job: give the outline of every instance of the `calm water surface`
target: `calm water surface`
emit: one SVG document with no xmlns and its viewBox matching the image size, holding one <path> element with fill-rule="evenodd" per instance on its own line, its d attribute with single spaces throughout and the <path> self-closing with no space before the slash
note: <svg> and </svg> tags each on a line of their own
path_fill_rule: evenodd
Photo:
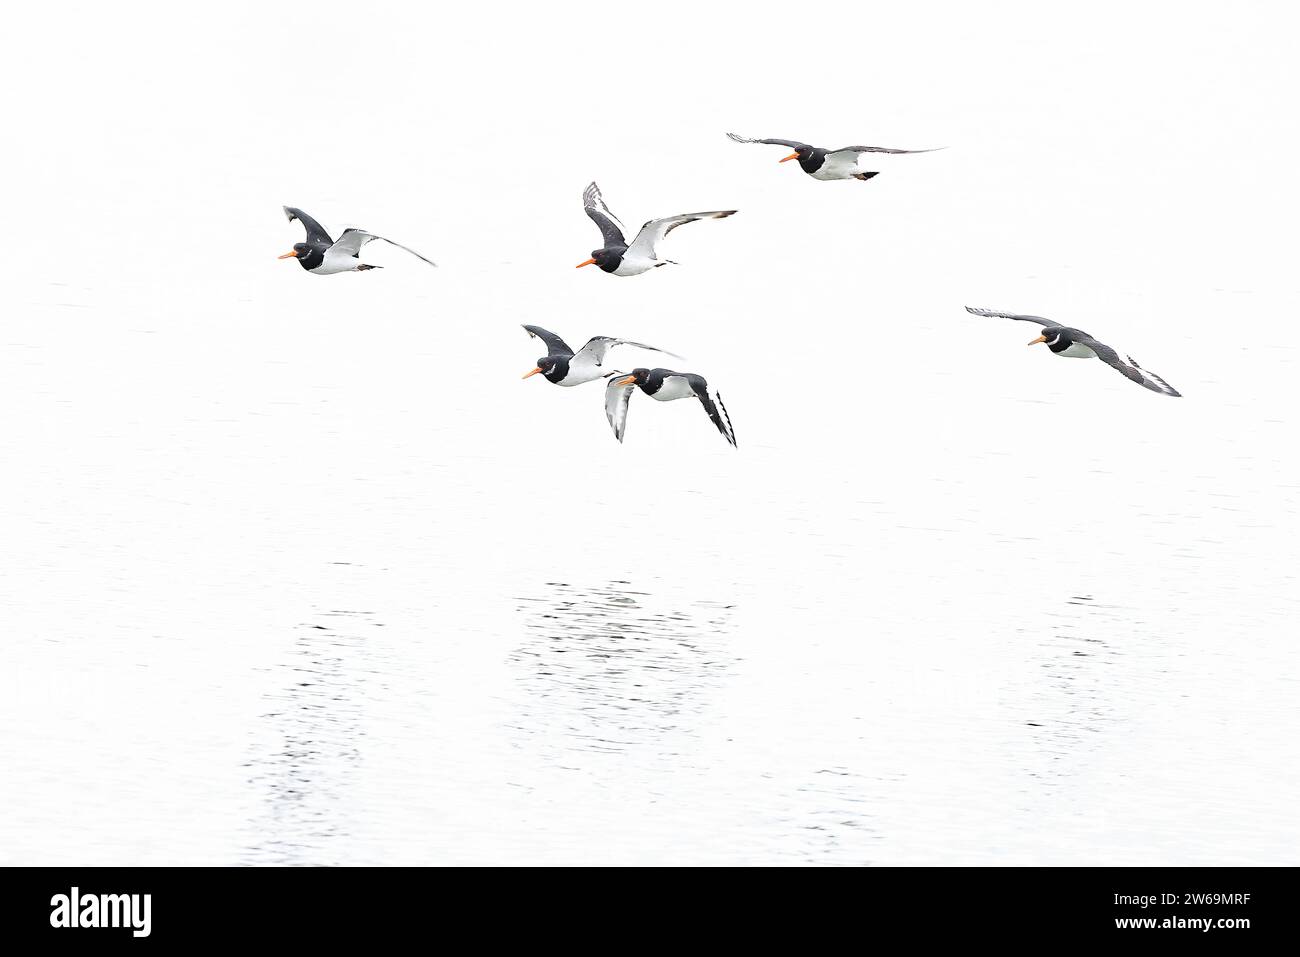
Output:
<svg viewBox="0 0 1300 957">
<path fill-rule="evenodd" d="M 515 381 L 531 356 L 528 340 L 503 333 L 483 367 L 432 383 L 418 372 L 439 351 L 438 332 L 389 320 L 379 335 L 405 336 L 409 349 L 385 357 L 392 376 L 362 375 L 349 343 L 314 340 L 306 318 L 268 329 L 237 317 L 182 370 L 158 359 L 202 332 L 84 318 L 50 288 L 46 327 L 10 331 L 6 616 L 2 752 L 6 773 L 5 863 L 355 864 L 360 863 L 1280 863 L 1294 846 L 1295 740 L 1295 464 L 1290 420 L 1185 369 L 1182 407 L 1131 389 L 1091 391 L 1088 414 L 1104 417 L 1106 444 L 1079 442 L 1052 424 L 1082 420 L 1080 390 L 1105 375 L 1051 380 L 1019 365 L 1043 395 L 1004 383 L 956 408 L 931 395 L 842 424 L 818 422 L 742 383 L 729 398 L 743 444 L 734 454 L 689 409 L 637 407 L 624 447 L 606 436 L 598 398 Z M 480 374 L 506 383 L 486 399 L 472 388 Z M 118 338 L 132 343 L 105 367 L 100 353 Z M 74 379 L 96 403 L 61 398 Z"/>
</svg>

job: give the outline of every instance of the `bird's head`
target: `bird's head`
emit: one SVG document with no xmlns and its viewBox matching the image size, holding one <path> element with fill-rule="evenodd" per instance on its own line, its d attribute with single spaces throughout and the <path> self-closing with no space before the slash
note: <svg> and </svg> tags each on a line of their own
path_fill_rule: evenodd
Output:
<svg viewBox="0 0 1300 957">
<path fill-rule="evenodd" d="M 540 373 L 548 377 L 559 367 L 559 361 L 556 357 L 548 356 L 540 358 L 536 361 L 536 367 L 521 378 L 525 379 Z"/>
<path fill-rule="evenodd" d="M 785 157 L 778 162 L 782 163 L 794 160 L 798 160 L 802 161 L 810 157 L 813 151 L 813 147 L 806 145 L 801 145 L 794 150 L 796 151 Z"/>
<path fill-rule="evenodd" d="M 612 384 L 616 386 L 622 386 L 634 384 L 639 385 L 645 385 L 650 371 L 648 368 L 636 368 L 629 374 L 621 375 L 614 379 Z"/>
<path fill-rule="evenodd" d="M 299 258 L 305 258 L 311 251 L 311 247 L 305 243 L 298 243 L 293 246 L 291 251 L 278 257 L 278 259 Z"/>
<path fill-rule="evenodd" d="M 1067 330 L 1063 327 L 1053 326 L 1046 326 L 1041 335 L 1028 343 L 1030 346 L 1040 343 L 1046 343 L 1050 347 L 1060 344 L 1068 347 L 1072 340 L 1071 340 Z"/>
<path fill-rule="evenodd" d="M 574 268 L 580 268 L 587 265 L 596 264 L 603 270 L 607 272 L 612 272 L 617 269 L 622 257 L 622 250 L 605 247 L 600 249 L 593 250 L 589 259 L 579 264 Z"/>
</svg>

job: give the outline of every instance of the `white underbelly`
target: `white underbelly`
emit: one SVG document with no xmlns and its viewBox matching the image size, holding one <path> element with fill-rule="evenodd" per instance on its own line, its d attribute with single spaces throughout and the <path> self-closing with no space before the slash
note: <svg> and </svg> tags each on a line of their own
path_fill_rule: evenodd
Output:
<svg viewBox="0 0 1300 957">
<path fill-rule="evenodd" d="M 834 157 L 828 156 L 823 164 L 818 170 L 811 174 L 813 178 L 821 180 L 839 180 L 848 179 L 858 172 L 858 153 L 846 157 L 838 156 Z"/>
<path fill-rule="evenodd" d="M 620 276 L 632 276 L 641 274 L 662 264 L 660 261 L 643 257 L 636 257 L 629 255 L 624 255 L 613 275 Z"/>
<path fill-rule="evenodd" d="M 558 385 L 568 387 L 575 386 L 589 382 L 604 376 L 606 371 L 603 367 L 590 363 L 585 362 L 581 363 L 571 363 L 564 379 L 560 381 Z"/>
<path fill-rule="evenodd" d="M 670 401 L 696 396 L 688 382 L 680 378 L 669 378 L 652 397 L 659 401 Z"/>
<path fill-rule="evenodd" d="M 309 271 L 319 275 L 326 275 L 355 270 L 360 263 L 356 257 L 350 255 L 339 253 L 331 249 L 326 251 L 321 265 Z"/>
<path fill-rule="evenodd" d="M 1096 358 L 1096 353 L 1090 347 L 1077 343 L 1072 343 L 1068 348 L 1055 354 L 1062 356 L 1067 357 L 1088 358 Z"/>
</svg>

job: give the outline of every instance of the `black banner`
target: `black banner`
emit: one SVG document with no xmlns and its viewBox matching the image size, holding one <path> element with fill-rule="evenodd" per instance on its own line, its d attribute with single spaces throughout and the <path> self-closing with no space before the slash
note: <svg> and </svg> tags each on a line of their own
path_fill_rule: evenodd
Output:
<svg viewBox="0 0 1300 957">
<path fill-rule="evenodd" d="M 1286 943 L 1292 938 L 1291 870 L 1282 869 L 1191 868 L 1003 869 L 627 869 L 597 872 L 577 868 L 549 874 L 527 869 L 290 869 L 286 868 L 56 869 L 5 869 L 0 913 L 6 938 L 37 946 L 74 944 L 87 950 L 176 944 L 395 945 L 416 936 L 435 947 L 442 935 L 474 931 L 495 942 L 530 939 L 534 946 L 555 946 L 561 933 L 580 946 L 607 946 L 623 937 L 682 945 L 751 937 L 762 943 L 816 948 L 839 940 L 863 946 L 887 940 L 1056 944 L 1111 942 L 1140 947 L 1212 946 L 1217 950 Z"/>
</svg>

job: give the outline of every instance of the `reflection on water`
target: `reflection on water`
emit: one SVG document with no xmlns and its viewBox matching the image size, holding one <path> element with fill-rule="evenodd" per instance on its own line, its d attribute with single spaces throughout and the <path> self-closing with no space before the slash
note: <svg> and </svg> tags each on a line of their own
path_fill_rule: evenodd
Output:
<svg viewBox="0 0 1300 957">
<path fill-rule="evenodd" d="M 267 696 L 273 707 L 261 716 L 258 738 L 261 753 L 249 764 L 252 772 L 249 782 L 263 801 L 263 812 L 254 825 L 255 833 L 246 852 L 246 863 L 285 865 L 299 864 L 332 865 L 349 861 L 347 844 L 353 818 L 348 795 L 361 753 L 368 670 L 363 666 L 368 656 L 366 632 L 380 625 L 365 611 L 331 610 L 298 627 L 289 659 L 281 665 L 281 689 Z"/>
<path fill-rule="evenodd" d="M 1029 775 L 1053 786 L 1070 774 L 1084 754 L 1095 747 L 1120 719 L 1112 690 L 1118 678 L 1116 665 L 1121 664 L 1121 653 L 1101 634 L 1124 634 L 1124 610 L 1097 603 L 1091 596 L 1074 596 L 1066 603 L 1069 607 L 1039 647 L 1039 664 L 1045 683 L 1031 699 L 1035 710 L 1026 722 L 1042 752 L 1041 766 L 1028 769 Z"/>
<path fill-rule="evenodd" d="M 870 844 L 882 838 L 874 825 L 870 809 L 874 796 L 881 789 L 879 784 L 848 768 L 838 766 L 820 769 L 806 782 L 798 786 L 794 806 L 800 809 L 799 814 L 788 823 L 796 830 L 789 843 L 806 863 L 870 864 Z"/>
<path fill-rule="evenodd" d="M 546 596 L 520 598 L 519 611 L 525 615 L 523 642 L 509 657 L 528 693 L 513 729 L 530 737 L 532 746 L 552 748 L 558 761 L 566 750 L 617 752 L 633 751 L 672 735 L 693 736 L 713 701 L 714 691 L 724 682 L 735 661 L 726 641 L 731 606 L 708 601 L 668 606 L 626 582 L 616 581 L 593 588 L 549 582 Z"/>
</svg>

